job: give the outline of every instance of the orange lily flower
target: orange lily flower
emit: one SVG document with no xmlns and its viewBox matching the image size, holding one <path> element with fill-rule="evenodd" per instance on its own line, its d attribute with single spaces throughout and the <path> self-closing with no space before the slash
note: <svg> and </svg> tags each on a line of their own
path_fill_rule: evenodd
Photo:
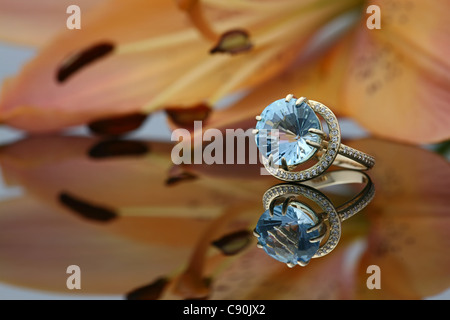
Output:
<svg viewBox="0 0 450 320">
<path fill-rule="evenodd" d="M 101 119 L 139 113 L 147 114 L 160 109 L 182 108 L 188 109 L 202 104 L 213 108 L 235 93 L 247 94 L 246 98 L 235 103 L 229 109 L 213 112 L 209 125 L 219 127 L 240 123 L 260 112 L 262 108 L 273 100 L 291 92 L 329 104 L 337 114 L 352 117 L 375 135 L 417 143 L 440 141 L 449 138 L 448 119 L 449 66 L 445 16 L 449 5 L 443 2 L 427 4 L 417 0 L 400 1 L 396 4 L 360 0 L 328 1 L 324 0 L 242 1 L 205 0 L 201 1 L 98 1 L 86 7 L 81 3 L 83 18 L 82 30 L 62 30 L 58 35 L 48 31 L 43 34 L 52 41 L 43 46 L 38 56 L 25 66 L 18 76 L 5 84 L 0 102 L 0 121 L 26 130 L 39 132 L 56 130 Z M 321 28 L 335 18 L 351 12 L 358 12 L 361 19 L 353 31 L 324 56 L 316 52 L 305 59 L 306 47 Z M 380 5 L 382 12 L 382 30 L 367 30 L 364 9 L 370 4 Z M 22 18 L 30 15 L 17 9 L 21 1 L 1 0 L 2 14 Z M 48 20 L 47 29 L 67 17 L 64 10 L 53 15 L 36 14 L 32 20 L 37 31 L 40 27 L 40 18 Z M 25 24 L 18 28 L 8 28 L 9 40 L 17 30 L 17 41 L 27 42 L 24 32 L 30 28 Z M 33 39 L 27 43 L 43 43 Z"/>
<path fill-rule="evenodd" d="M 375 139 L 352 141 L 347 144 L 375 155 L 379 161 L 370 174 L 376 186 L 376 197 L 364 210 L 343 223 L 341 240 L 336 249 L 327 256 L 312 260 L 309 266 L 290 269 L 258 249 L 251 231 L 263 210 L 260 199 L 267 188 L 280 182 L 270 176 L 261 176 L 258 166 L 223 166 L 194 165 L 183 168 L 184 175 L 170 167 L 170 144 L 141 142 L 147 149 L 139 149 L 134 144 L 113 146 L 92 138 L 39 136 L 31 137 L 0 149 L 0 163 L 7 185 L 23 187 L 23 196 L 0 201 L 0 215 L 2 271 L 0 281 L 14 285 L 60 293 L 66 292 L 64 270 L 70 264 L 80 265 L 83 273 L 83 294 L 120 294 L 130 298 L 167 299 L 185 298 L 238 299 L 384 299 L 421 298 L 433 296 L 449 288 L 449 260 L 445 252 L 448 245 L 448 195 L 450 172 L 446 160 L 424 149 Z M 368 265 L 378 265 L 381 270 L 381 290 L 369 290 L 366 286 Z M 334 202 L 345 201 L 343 195 L 329 195 Z"/>
</svg>

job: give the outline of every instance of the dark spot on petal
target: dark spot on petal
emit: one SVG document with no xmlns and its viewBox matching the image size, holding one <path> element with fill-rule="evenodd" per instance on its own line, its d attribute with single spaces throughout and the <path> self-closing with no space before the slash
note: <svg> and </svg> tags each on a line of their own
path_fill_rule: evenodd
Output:
<svg viewBox="0 0 450 320">
<path fill-rule="evenodd" d="M 59 195 L 59 200 L 61 204 L 70 209 L 84 218 L 97 221 L 106 222 L 116 218 L 117 214 L 112 210 L 108 208 L 90 204 L 85 201 L 75 197 L 65 192 L 64 192 Z"/>
<path fill-rule="evenodd" d="M 367 79 L 371 77 L 373 73 L 373 70 L 369 68 L 365 68 L 358 71 L 357 76 L 358 77 L 361 79 Z"/>
<path fill-rule="evenodd" d="M 205 121 L 209 116 L 211 112 L 211 108 L 205 104 L 199 104 L 192 107 L 187 108 L 175 107 L 169 107 L 165 109 L 166 112 L 171 121 L 176 125 L 190 130 L 194 130 L 194 121 Z"/>
<path fill-rule="evenodd" d="M 182 172 L 175 175 L 170 176 L 166 181 L 166 185 L 171 186 L 183 181 L 187 181 L 194 180 L 198 177 L 193 174 L 188 172 Z"/>
<path fill-rule="evenodd" d="M 90 123 L 88 127 L 92 133 L 99 135 L 104 135 L 119 136 L 130 132 L 139 128 L 144 122 L 148 116 L 147 114 L 135 113 L 137 114 L 131 114 L 119 117 L 108 118 L 95 121 Z"/>
<path fill-rule="evenodd" d="M 373 250 L 374 250 L 374 255 L 378 257 L 381 257 L 386 255 L 389 251 L 389 244 L 385 239 L 384 241 L 380 241 L 377 246 L 375 246 Z"/>
<path fill-rule="evenodd" d="M 138 156 L 146 154 L 149 150 L 146 144 L 138 141 L 124 140 L 107 140 L 98 143 L 91 148 L 88 153 L 89 157 L 97 159 L 113 157 L 124 156 Z"/>
<path fill-rule="evenodd" d="M 84 67 L 88 65 L 97 60 L 106 56 L 113 51 L 114 45 L 110 43 L 101 43 L 96 45 L 82 51 L 74 54 L 65 59 L 58 69 L 57 74 L 57 81 L 60 83 L 64 82 L 78 71 Z"/>
<path fill-rule="evenodd" d="M 212 242 L 212 245 L 216 247 L 221 250 L 223 254 L 228 255 L 234 255 L 240 252 L 247 247 L 250 243 L 252 238 L 252 233 L 247 230 L 243 230 L 226 235 L 218 240 Z"/>
<path fill-rule="evenodd" d="M 211 54 L 218 53 L 226 53 L 235 54 L 245 52 L 250 50 L 253 46 L 250 40 L 250 37 L 247 31 L 238 29 L 236 30 L 232 30 L 224 33 L 219 40 L 218 44 L 213 48 L 210 51 Z"/>
<path fill-rule="evenodd" d="M 367 94 L 372 95 L 376 93 L 381 87 L 381 83 L 379 82 L 373 82 L 369 84 L 366 89 Z"/>
<path fill-rule="evenodd" d="M 139 288 L 134 290 L 127 294 L 126 295 L 126 299 L 129 300 L 157 300 L 161 295 L 164 289 L 168 283 L 168 279 L 166 278 L 158 278 L 157 280 L 150 284 Z"/>
</svg>

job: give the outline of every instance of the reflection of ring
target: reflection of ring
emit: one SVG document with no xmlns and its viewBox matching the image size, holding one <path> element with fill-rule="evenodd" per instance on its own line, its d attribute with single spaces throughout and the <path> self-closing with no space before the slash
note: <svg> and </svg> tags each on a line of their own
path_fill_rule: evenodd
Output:
<svg viewBox="0 0 450 320">
<path fill-rule="evenodd" d="M 347 219 L 363 209 L 373 198 L 375 191 L 374 186 L 367 174 L 358 171 L 344 170 L 330 172 L 302 184 L 288 183 L 280 184 L 272 187 L 266 191 L 263 197 L 263 204 L 266 211 L 261 215 L 254 231 L 254 235 L 258 238 L 258 247 L 262 248 L 272 257 L 292 267 L 297 264 L 304 266 L 308 264 L 311 258 L 321 257 L 331 252 L 338 244 L 341 234 L 341 222 Z M 350 183 L 366 184 L 363 189 L 351 200 L 337 207 L 322 193 L 317 188 Z M 308 199 L 318 208 L 313 210 L 312 205 L 298 199 L 300 197 Z"/>
<path fill-rule="evenodd" d="M 341 137 L 339 125 L 336 117 L 330 109 L 321 103 L 303 98 L 295 99 L 291 93 L 286 98 L 275 101 L 264 109 L 260 116 L 256 116 L 257 124 L 254 130 L 255 138 L 262 157 L 262 161 L 268 172 L 280 179 L 286 181 L 304 181 L 318 176 L 328 169 L 332 164 L 351 169 L 364 170 L 370 169 L 376 163 L 372 156 L 341 144 Z M 309 160 L 314 156 L 318 159 L 317 163 L 311 167 L 295 172 L 293 171 L 297 166 Z M 317 115 L 321 116 L 327 125 L 328 133 L 323 131 L 321 122 Z"/>
</svg>

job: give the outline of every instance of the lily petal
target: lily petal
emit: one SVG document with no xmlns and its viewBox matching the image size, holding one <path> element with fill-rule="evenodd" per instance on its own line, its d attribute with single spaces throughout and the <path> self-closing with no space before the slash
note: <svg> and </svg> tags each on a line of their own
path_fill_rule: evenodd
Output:
<svg viewBox="0 0 450 320">
<path fill-rule="evenodd" d="M 20 75 L 5 89 L 0 102 L 0 121 L 31 131 L 50 131 L 95 120 L 143 111 L 148 113 L 166 106 L 189 106 L 201 103 L 212 105 L 231 92 L 251 87 L 281 72 L 295 59 L 306 38 L 329 19 L 354 6 L 354 1 L 334 2 L 328 6 L 321 6 L 312 1 L 298 2 L 296 8 L 280 6 L 276 15 L 265 11 L 255 13 L 245 10 L 232 14 L 208 9 L 208 19 L 213 22 L 217 32 L 222 33 L 238 27 L 247 31 L 254 46 L 251 50 L 235 55 L 209 54 L 212 44 L 194 29 L 185 14 L 172 2 L 160 0 L 151 2 L 138 0 L 124 2 L 115 0 L 98 7 L 84 17 L 84 27 L 76 32 L 64 31 L 22 70 Z M 106 42 L 114 48 L 108 55 L 100 56 L 72 69 L 70 77 L 57 78 L 59 70 L 91 49 Z"/>
<path fill-rule="evenodd" d="M 76 2 L 69 0 L 61 0 L 56 2 L 51 0 L 34 1 L 20 0 L 0 0 L 0 39 L 8 42 L 22 45 L 43 46 L 59 33 L 62 29 L 66 28 L 66 20 L 70 15 L 66 13 L 68 6 L 75 4 L 80 7 L 83 16 L 98 5 L 107 1 L 105 0 L 77 0 Z"/>
<path fill-rule="evenodd" d="M 248 96 L 228 109 L 218 111 L 211 116 L 209 126 L 223 128 L 244 122 L 252 125 L 253 119 L 266 105 L 286 94 L 291 93 L 319 101 L 327 105 L 338 115 L 351 117 L 366 129 L 374 134 L 385 138 L 413 143 L 431 143 L 448 139 L 450 132 L 448 124 L 450 120 L 450 109 L 448 105 L 450 88 L 450 66 L 446 58 L 449 54 L 448 33 L 445 13 L 448 9 L 448 3 L 440 3 L 431 8 L 421 1 L 404 1 L 384 3 L 380 1 L 374 1 L 383 9 L 382 30 L 369 30 L 363 21 L 331 48 L 323 56 L 294 72 L 289 70 L 254 89 Z"/>
<path fill-rule="evenodd" d="M 450 201 L 448 195 L 450 188 L 450 167 L 445 159 L 427 150 L 407 145 L 394 144 L 379 140 L 365 140 L 349 144 L 375 155 L 378 161 L 372 172 L 372 177 L 377 187 L 377 193 L 371 204 L 372 210 L 367 211 L 367 217 L 371 227 L 367 236 L 367 248 L 361 258 L 357 271 L 357 287 L 355 292 L 358 299 L 415 299 L 432 296 L 448 289 L 450 282 L 450 258 L 441 251 L 450 245 L 448 231 L 450 227 L 449 212 Z M 381 290 L 367 290 L 366 281 L 369 276 L 366 268 L 371 265 L 378 265 L 381 271 Z"/>
<path fill-rule="evenodd" d="M 441 141 L 447 139 L 450 135 L 450 130 L 448 124 L 450 120 L 450 109 L 447 104 L 450 99 L 450 83 L 448 62 L 442 63 L 431 55 L 421 54 L 419 58 L 414 54 L 410 53 L 413 48 L 405 49 L 401 38 L 384 37 L 384 33 L 389 33 L 389 28 L 374 31 L 361 27 L 355 39 L 353 50 L 349 58 L 350 62 L 347 79 L 344 79 L 342 113 L 355 119 L 364 127 L 376 135 L 389 139 L 394 139 L 411 143 L 428 143 Z M 441 58 L 449 55 L 442 52 Z M 450 48 L 450 44 L 444 47 Z"/>
<path fill-rule="evenodd" d="M 180 265 L 187 257 L 187 246 L 175 247 L 155 243 L 151 245 L 137 242 L 120 234 L 111 233 L 108 229 L 93 225 L 70 215 L 62 215 L 61 211 L 42 202 L 29 194 L 20 198 L 1 202 L 0 229 L 2 233 L 0 256 L 2 260 L 2 270 L 0 281 L 17 286 L 39 290 L 67 293 L 66 283 L 67 277 L 66 273 L 67 267 L 74 264 L 80 266 L 82 274 L 82 289 L 85 294 L 111 294 L 122 295 L 145 282 L 158 277 L 174 266 Z M 127 268 L 133 264 L 133 273 Z"/>
</svg>

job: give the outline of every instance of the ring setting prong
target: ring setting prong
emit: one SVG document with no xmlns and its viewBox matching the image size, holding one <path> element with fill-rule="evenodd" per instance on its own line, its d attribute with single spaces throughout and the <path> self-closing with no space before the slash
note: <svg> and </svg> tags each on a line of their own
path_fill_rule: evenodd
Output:
<svg viewBox="0 0 450 320">
<path fill-rule="evenodd" d="M 305 263 L 305 262 L 299 260 L 298 262 L 297 260 L 297 264 L 303 267 L 307 265 L 309 262 L 309 261 Z"/>
<path fill-rule="evenodd" d="M 296 265 L 295 264 L 290 262 L 288 264 L 287 262 L 287 266 L 290 268 L 292 268 Z"/>
<path fill-rule="evenodd" d="M 301 97 L 297 99 L 295 104 L 298 105 L 302 104 L 304 102 L 308 102 L 307 98 L 305 97 Z"/>
<path fill-rule="evenodd" d="M 312 128 L 311 127 L 308 131 L 309 133 L 316 134 L 323 138 L 323 139 L 327 139 L 328 137 L 328 135 L 323 131 L 318 129 Z"/>
<path fill-rule="evenodd" d="M 308 231 L 305 232 L 309 233 L 313 232 L 319 229 L 320 229 L 323 224 L 323 222 L 321 222 L 312 227 L 306 230 Z"/>
<path fill-rule="evenodd" d="M 309 242 L 312 243 L 321 242 L 322 240 L 325 236 L 325 234 L 323 234 L 315 238 L 310 239 Z"/>
<path fill-rule="evenodd" d="M 273 167 L 273 155 L 271 154 L 268 159 L 268 163 L 270 167 Z"/>
<path fill-rule="evenodd" d="M 285 99 L 286 102 L 288 102 L 295 96 L 292 94 L 288 94 Z"/>
<path fill-rule="evenodd" d="M 269 206 L 269 213 L 270 217 L 273 217 L 274 215 L 275 202 L 273 201 L 272 201 Z"/>
<path fill-rule="evenodd" d="M 281 159 L 281 168 L 285 170 L 285 171 L 289 171 L 289 170 L 286 159 L 283 157 Z"/>
<path fill-rule="evenodd" d="M 294 197 L 290 197 L 288 198 L 283 202 L 282 207 L 282 215 L 285 216 L 290 203 L 296 198 Z"/>
<path fill-rule="evenodd" d="M 307 144 L 312 147 L 319 149 L 323 148 L 322 147 L 322 145 L 316 142 L 309 140 L 305 140 L 306 144 Z"/>
</svg>

